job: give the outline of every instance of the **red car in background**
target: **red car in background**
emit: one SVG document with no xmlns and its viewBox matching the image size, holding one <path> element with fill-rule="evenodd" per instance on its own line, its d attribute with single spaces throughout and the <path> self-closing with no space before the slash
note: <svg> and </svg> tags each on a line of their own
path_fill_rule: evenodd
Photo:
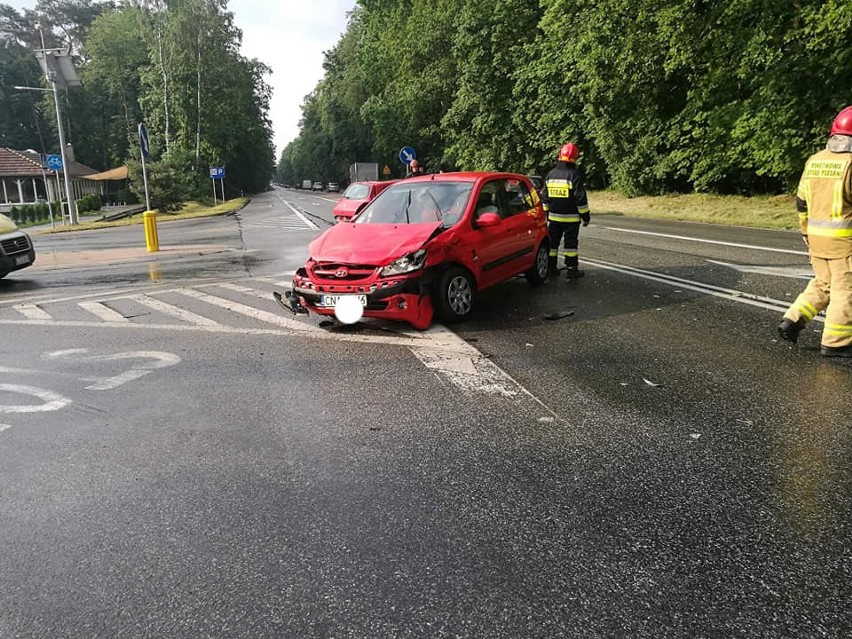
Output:
<svg viewBox="0 0 852 639">
<path fill-rule="evenodd" d="M 335 206 L 333 210 L 333 214 L 336 221 L 345 221 L 349 220 L 357 214 L 363 207 L 374 199 L 385 189 L 397 181 L 365 181 L 352 183 L 344 192 L 341 198 Z"/>
<path fill-rule="evenodd" d="M 429 327 L 435 314 L 446 323 L 463 320 L 471 313 L 478 292 L 522 273 L 533 286 L 543 283 L 547 276 L 549 245 L 546 218 L 539 198 L 526 175 L 481 172 L 439 174 L 397 181 L 366 207 L 353 222 L 333 226 L 309 244 L 309 260 L 294 276 L 293 290 L 286 293 L 286 301 L 276 292 L 276 299 L 293 312 L 312 312 L 322 315 L 335 315 L 345 323 L 353 323 L 363 316 L 406 321 L 421 331 Z M 356 318 L 349 313 L 353 305 L 358 310 Z M 340 306 L 348 308 L 346 320 Z"/>
</svg>

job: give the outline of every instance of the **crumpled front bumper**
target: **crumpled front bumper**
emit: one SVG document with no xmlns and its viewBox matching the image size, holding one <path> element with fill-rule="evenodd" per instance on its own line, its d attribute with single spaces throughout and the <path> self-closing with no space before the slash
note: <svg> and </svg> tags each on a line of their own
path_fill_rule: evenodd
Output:
<svg viewBox="0 0 852 639">
<path fill-rule="evenodd" d="M 353 282 L 314 282 L 308 276 L 305 268 L 301 268 L 295 273 L 293 281 L 293 292 L 298 298 L 299 304 L 309 311 L 320 315 L 333 316 L 335 308 L 320 306 L 321 296 L 326 295 L 365 295 L 367 300 L 364 310 L 364 317 L 382 318 L 390 320 L 407 322 L 420 331 L 430 327 L 434 313 L 430 293 L 431 276 L 425 271 L 398 277 L 377 280 L 369 283 Z"/>
</svg>

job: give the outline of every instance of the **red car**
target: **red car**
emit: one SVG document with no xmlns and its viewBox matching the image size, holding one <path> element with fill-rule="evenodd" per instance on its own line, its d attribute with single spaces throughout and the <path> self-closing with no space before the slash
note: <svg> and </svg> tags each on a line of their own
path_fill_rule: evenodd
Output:
<svg viewBox="0 0 852 639">
<path fill-rule="evenodd" d="M 435 314 L 446 323 L 462 320 L 472 312 L 478 291 L 523 273 L 533 286 L 544 282 L 547 275 L 549 244 L 546 220 L 542 205 L 528 178 L 517 174 L 480 172 L 439 174 L 398 181 L 367 206 L 353 223 L 336 224 L 309 244 L 310 259 L 296 273 L 286 301 L 277 293 L 276 298 L 291 311 L 334 315 L 349 324 L 364 316 L 406 321 L 421 331 L 429 327 Z M 358 308 L 357 316 L 346 320 L 339 311 L 342 305 Z"/>
<path fill-rule="evenodd" d="M 344 192 L 333 209 L 333 214 L 336 221 L 345 221 L 349 220 L 359 212 L 363 207 L 374 199 L 385 189 L 397 181 L 365 181 L 352 183 Z"/>
</svg>

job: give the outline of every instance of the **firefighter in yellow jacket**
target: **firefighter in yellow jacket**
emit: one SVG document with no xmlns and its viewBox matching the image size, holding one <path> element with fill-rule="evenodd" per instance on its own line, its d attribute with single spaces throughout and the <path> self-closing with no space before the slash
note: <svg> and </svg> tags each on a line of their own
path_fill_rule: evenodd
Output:
<svg viewBox="0 0 852 639">
<path fill-rule="evenodd" d="M 826 150 L 820 151 L 808 159 L 796 193 L 802 236 L 808 248 L 815 276 L 787 311 L 778 329 L 780 337 L 795 343 L 800 332 L 821 310 L 826 310 L 825 323 L 821 343 L 821 355 L 829 357 L 852 357 L 852 105 L 842 110 L 834 120 Z"/>
<path fill-rule="evenodd" d="M 570 280 L 584 277 L 584 272 L 579 269 L 578 240 L 580 223 L 587 227 L 590 220 L 590 212 L 582 174 L 575 164 L 579 154 L 579 148 L 572 141 L 561 146 L 555 167 L 547 174 L 542 192 L 542 198 L 547 211 L 550 243 L 549 264 L 549 276 L 556 276 L 558 268 L 559 245 L 564 235 L 564 250 L 562 254 L 566 268 L 566 278 Z"/>
</svg>

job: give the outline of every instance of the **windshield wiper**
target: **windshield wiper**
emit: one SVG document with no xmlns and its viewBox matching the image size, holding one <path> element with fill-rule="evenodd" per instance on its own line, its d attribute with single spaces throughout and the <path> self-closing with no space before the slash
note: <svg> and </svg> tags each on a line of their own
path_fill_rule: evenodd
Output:
<svg viewBox="0 0 852 639">
<path fill-rule="evenodd" d="M 412 193 L 411 188 L 408 192 L 408 199 L 405 211 L 407 224 L 410 224 L 410 219 L 409 210 L 411 203 L 412 197 Z"/>
</svg>

